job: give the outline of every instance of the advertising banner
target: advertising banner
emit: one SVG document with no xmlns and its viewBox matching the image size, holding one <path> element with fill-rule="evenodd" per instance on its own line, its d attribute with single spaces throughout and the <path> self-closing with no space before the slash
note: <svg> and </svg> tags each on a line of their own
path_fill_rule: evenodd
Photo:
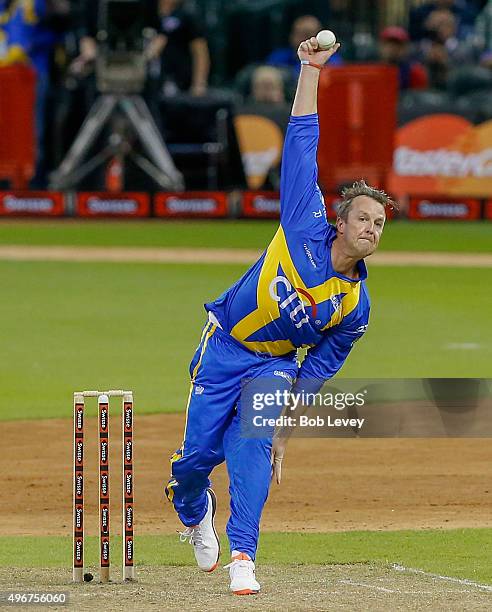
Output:
<svg viewBox="0 0 492 612">
<path fill-rule="evenodd" d="M 279 218 L 280 214 L 280 196 L 279 192 L 271 191 L 248 191 L 243 193 L 242 206 L 242 212 L 243 216 L 253 218 Z"/>
<path fill-rule="evenodd" d="M 492 220 L 492 199 L 490 200 L 488 200 L 485 205 L 485 218 L 491 220 Z"/>
<path fill-rule="evenodd" d="M 285 128 L 283 124 L 283 117 L 278 118 L 263 116 L 259 114 L 241 112 L 236 115 L 234 122 L 240 148 L 242 161 L 249 189 L 262 189 L 270 171 L 278 167 L 282 154 Z"/>
<path fill-rule="evenodd" d="M 160 193 L 156 194 L 154 202 L 154 212 L 157 217 L 188 217 L 207 218 L 226 217 L 228 212 L 227 195 L 225 192 L 188 192 L 184 193 Z"/>
<path fill-rule="evenodd" d="M 469 198 L 449 198 L 445 196 L 437 197 L 422 198 L 416 197 L 410 198 L 408 213 L 408 218 L 416 220 L 446 219 L 453 220 L 475 220 L 480 218 L 481 206 L 480 200 Z"/>
<path fill-rule="evenodd" d="M 20 216 L 47 217 L 62 216 L 64 213 L 64 197 L 62 193 L 56 192 L 44 192 L 40 191 L 26 192 L 5 191 L 0 193 L 0 216 Z"/>
<path fill-rule="evenodd" d="M 76 215 L 83 217 L 148 217 L 150 214 L 150 198 L 148 194 L 136 192 L 129 192 L 117 194 L 98 192 L 85 192 L 77 194 L 76 205 Z"/>
<path fill-rule="evenodd" d="M 389 191 L 400 195 L 404 194 L 425 196 L 470 197 L 488 197 L 492 191 L 492 120 L 478 125 L 474 125 L 462 117 L 450 114 L 437 114 L 418 118 L 397 129 L 392 173 L 391 171 L 387 186 Z"/>
</svg>

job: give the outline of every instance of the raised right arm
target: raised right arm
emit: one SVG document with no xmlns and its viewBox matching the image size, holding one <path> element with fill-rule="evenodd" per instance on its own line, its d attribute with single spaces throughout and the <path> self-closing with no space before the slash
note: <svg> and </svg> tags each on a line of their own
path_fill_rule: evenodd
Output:
<svg viewBox="0 0 492 612">
<path fill-rule="evenodd" d="M 324 216 L 324 207 L 317 183 L 317 148 L 319 136 L 317 109 L 317 100 L 319 76 L 320 69 L 314 65 L 302 64 L 290 121 L 287 131 L 283 152 L 281 176 L 281 223 L 284 229 L 306 229 L 317 224 Z M 308 62 L 321 66 L 337 51 L 339 44 L 328 51 L 318 51 L 318 44 L 315 37 L 299 45 L 298 55 L 301 62 Z"/>
</svg>

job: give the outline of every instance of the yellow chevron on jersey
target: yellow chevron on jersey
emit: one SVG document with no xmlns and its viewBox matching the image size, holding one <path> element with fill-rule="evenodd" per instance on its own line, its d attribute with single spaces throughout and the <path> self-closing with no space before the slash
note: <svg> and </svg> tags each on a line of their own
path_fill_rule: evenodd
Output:
<svg viewBox="0 0 492 612">
<path fill-rule="evenodd" d="M 299 298 L 303 299 L 299 289 L 309 294 L 317 305 L 335 295 L 345 293 L 339 308 L 335 309 L 331 319 L 323 329 L 336 325 L 357 306 L 359 298 L 360 283 L 356 281 L 352 282 L 336 277 L 332 277 L 316 287 L 308 287 L 298 272 L 290 254 L 283 229 L 281 225 L 267 250 L 257 285 L 257 308 L 242 319 L 231 329 L 230 334 L 251 350 L 262 352 L 268 352 L 273 355 L 282 355 L 296 348 L 290 340 L 248 341 L 249 337 L 270 322 L 280 317 L 279 302 L 272 299 L 270 290 L 271 282 L 277 275 L 277 271 L 280 265 L 289 280 L 298 292 Z M 310 306 L 312 302 L 308 301 L 305 305 Z"/>
</svg>

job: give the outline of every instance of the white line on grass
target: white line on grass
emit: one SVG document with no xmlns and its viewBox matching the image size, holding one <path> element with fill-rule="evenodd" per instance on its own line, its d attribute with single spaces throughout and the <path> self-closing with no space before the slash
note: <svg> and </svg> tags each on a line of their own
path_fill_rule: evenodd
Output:
<svg viewBox="0 0 492 612">
<path fill-rule="evenodd" d="M 419 569 L 413 568 L 409 568 L 399 564 L 394 563 L 396 564 L 392 564 L 392 568 L 396 570 L 396 571 L 405 572 L 422 575 L 431 578 L 435 580 L 439 580 L 451 582 L 463 585 L 475 587 L 485 591 L 492 592 L 492 586 L 488 585 L 484 585 L 473 581 L 468 579 L 462 579 L 453 577 L 445 576 L 424 571 Z"/>
<path fill-rule="evenodd" d="M 387 593 L 398 593 L 398 591 L 374 585 L 358 582 L 348 579 L 341 579 L 337 582 L 351 586 L 362 587 L 379 591 Z"/>
<path fill-rule="evenodd" d="M 480 348 L 480 344 L 476 343 L 466 342 L 462 342 L 464 343 L 451 343 L 447 344 L 444 348 L 452 350 L 473 350 L 478 349 Z"/>
</svg>

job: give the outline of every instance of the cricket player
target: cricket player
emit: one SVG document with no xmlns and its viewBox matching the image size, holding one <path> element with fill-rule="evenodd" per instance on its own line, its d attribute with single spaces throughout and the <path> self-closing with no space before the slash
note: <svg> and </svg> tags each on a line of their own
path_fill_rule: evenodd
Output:
<svg viewBox="0 0 492 612">
<path fill-rule="evenodd" d="M 213 468 L 225 460 L 230 481 L 230 517 L 226 529 L 230 545 L 230 590 L 237 595 L 255 594 L 260 590 L 254 564 L 258 541 L 260 519 L 273 475 L 279 483 L 284 444 L 277 440 L 272 448 L 272 437 L 253 438 L 241 435 L 241 419 L 244 409 L 241 403 L 241 386 L 264 378 L 275 381 L 277 390 L 302 389 L 317 392 L 343 365 L 353 345 L 366 332 L 369 316 L 369 299 L 365 283 L 367 272 L 364 259 L 376 250 L 385 224 L 385 206 L 393 204 L 384 192 L 369 187 L 362 181 L 343 191 L 335 228 L 327 222 L 323 198 L 317 183 L 317 147 L 319 135 L 317 108 L 318 81 L 321 68 L 338 49 L 338 44 L 328 50 L 320 51 L 315 37 L 301 43 L 298 52 L 301 68 L 292 114 L 286 136 L 282 163 L 280 227 L 261 258 L 235 284 L 216 300 L 205 305 L 209 317 L 190 367 L 191 384 L 183 444 L 171 457 L 171 477 L 165 491 L 185 528 L 180 538 L 192 542 L 198 567 L 209 573 L 217 567 L 220 553 L 219 541 L 214 525 L 217 501 L 208 479 Z M 307 355 L 299 369 L 295 353 L 299 347 L 308 347 Z"/>
</svg>

